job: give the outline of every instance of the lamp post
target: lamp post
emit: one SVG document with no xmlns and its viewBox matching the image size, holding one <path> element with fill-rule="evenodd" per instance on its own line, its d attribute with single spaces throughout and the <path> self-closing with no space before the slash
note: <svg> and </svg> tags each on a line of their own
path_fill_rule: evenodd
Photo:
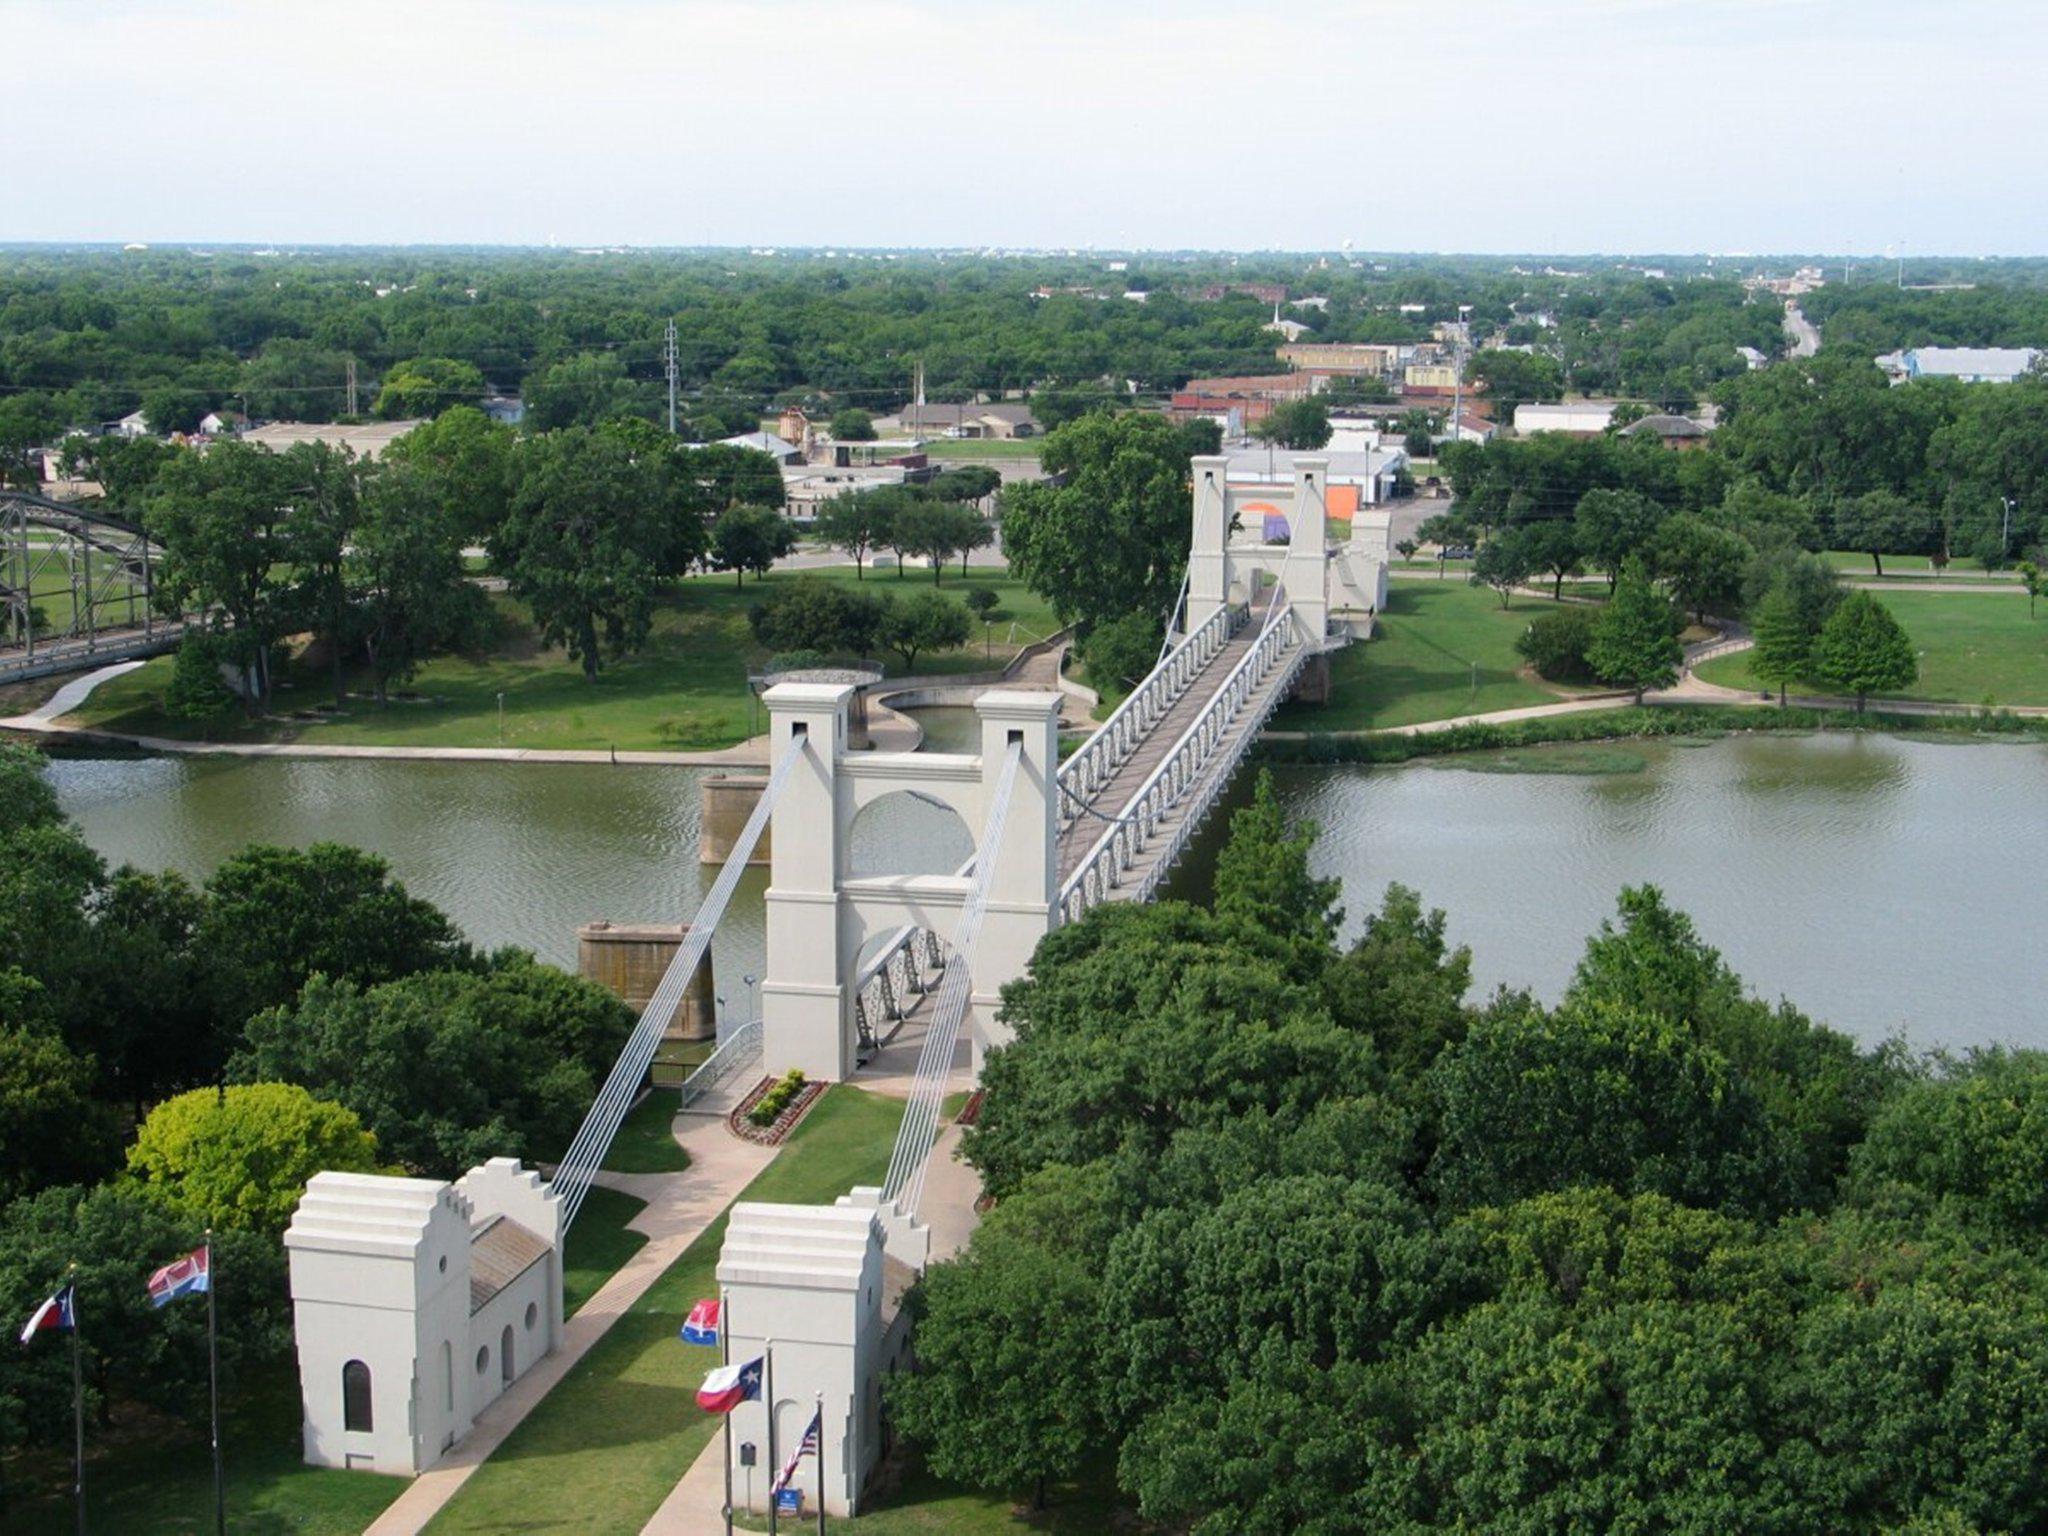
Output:
<svg viewBox="0 0 2048 1536">
<path fill-rule="evenodd" d="M 756 976 L 751 973 L 745 973 L 742 978 L 743 984 L 748 988 L 748 1005 L 749 1013 L 747 1023 L 759 1017 L 759 1013 L 755 995 L 757 980 Z"/>
</svg>

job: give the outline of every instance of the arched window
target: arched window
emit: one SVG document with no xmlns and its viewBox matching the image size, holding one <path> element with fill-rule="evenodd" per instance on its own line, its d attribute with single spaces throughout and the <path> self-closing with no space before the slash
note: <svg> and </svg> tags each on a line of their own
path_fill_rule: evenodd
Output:
<svg viewBox="0 0 2048 1536">
<path fill-rule="evenodd" d="M 510 1384 L 514 1378 L 514 1332 L 509 1322 L 502 1330 L 500 1353 L 501 1377 L 502 1383 Z"/>
<path fill-rule="evenodd" d="M 373 1428 L 373 1403 L 371 1370 L 362 1360 L 350 1360 L 343 1366 L 342 1383 L 344 1406 L 344 1427 L 347 1432 L 371 1432 Z"/>
</svg>

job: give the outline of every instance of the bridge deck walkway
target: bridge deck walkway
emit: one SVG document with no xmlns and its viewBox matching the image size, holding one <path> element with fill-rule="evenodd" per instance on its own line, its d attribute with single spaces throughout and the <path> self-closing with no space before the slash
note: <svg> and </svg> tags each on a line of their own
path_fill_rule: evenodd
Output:
<svg viewBox="0 0 2048 1536">
<path fill-rule="evenodd" d="M 1073 874 L 1108 829 L 1108 820 L 1123 814 L 1160 762 L 1167 756 L 1246 653 L 1254 646 L 1266 621 L 1270 591 L 1249 611 L 1249 618 L 1209 662 L 1127 758 L 1089 800 L 1089 806 L 1059 835 L 1058 872 L 1062 885 Z"/>
</svg>

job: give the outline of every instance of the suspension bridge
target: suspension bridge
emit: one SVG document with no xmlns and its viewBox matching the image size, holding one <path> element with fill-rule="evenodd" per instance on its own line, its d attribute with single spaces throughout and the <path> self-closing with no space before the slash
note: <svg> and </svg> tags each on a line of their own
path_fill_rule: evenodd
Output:
<svg viewBox="0 0 2048 1536">
<path fill-rule="evenodd" d="M 733 1209 L 719 1274 L 732 1305 L 733 1358 L 771 1336 L 795 1405 L 823 1392 L 836 1452 L 827 1506 L 850 1510 L 880 1445 L 878 1373 L 903 1346 L 890 1301 L 926 1262 L 929 1233 L 918 1217 L 945 1094 L 966 1039 L 974 1067 L 1005 1035 L 996 1015 L 1001 986 L 1022 973 L 1041 937 L 1106 901 L 1149 900 L 1217 801 L 1268 718 L 1311 666 L 1366 627 L 1385 593 L 1385 519 L 1330 542 L 1322 460 L 1299 458 L 1287 489 L 1231 487 L 1224 459 L 1195 459 L 1189 574 L 1156 666 L 1084 742 L 1061 759 L 1057 694 L 995 690 L 979 697 L 979 754 L 857 752 L 848 750 L 850 686 L 788 684 L 769 689 L 770 775 L 756 807 L 553 1179 L 566 1228 L 574 1219 L 763 832 L 772 828 L 761 1018 L 734 1027 L 683 1088 L 685 1102 L 721 1083 L 800 1069 L 812 1080 L 850 1080 L 891 1039 L 918 1044 L 905 1112 L 883 1183 L 822 1208 L 741 1204 Z M 978 834 L 974 855 L 956 870 L 859 878 L 849 873 L 850 826 L 865 805 L 904 791 L 950 806 Z M 1263 537 L 1277 515 L 1287 523 L 1284 542 Z"/>
</svg>

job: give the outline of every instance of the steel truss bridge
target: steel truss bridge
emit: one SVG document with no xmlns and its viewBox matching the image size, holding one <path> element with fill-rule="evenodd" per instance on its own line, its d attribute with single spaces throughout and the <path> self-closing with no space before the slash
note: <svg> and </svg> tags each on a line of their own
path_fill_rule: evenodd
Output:
<svg viewBox="0 0 2048 1536">
<path fill-rule="evenodd" d="M 137 522 L 117 514 L 55 502 L 24 492 L 0 489 L 0 682 L 25 680 L 101 663 L 152 655 L 176 647 L 187 621 L 157 616 L 152 604 L 154 571 L 160 552 Z"/>
</svg>

